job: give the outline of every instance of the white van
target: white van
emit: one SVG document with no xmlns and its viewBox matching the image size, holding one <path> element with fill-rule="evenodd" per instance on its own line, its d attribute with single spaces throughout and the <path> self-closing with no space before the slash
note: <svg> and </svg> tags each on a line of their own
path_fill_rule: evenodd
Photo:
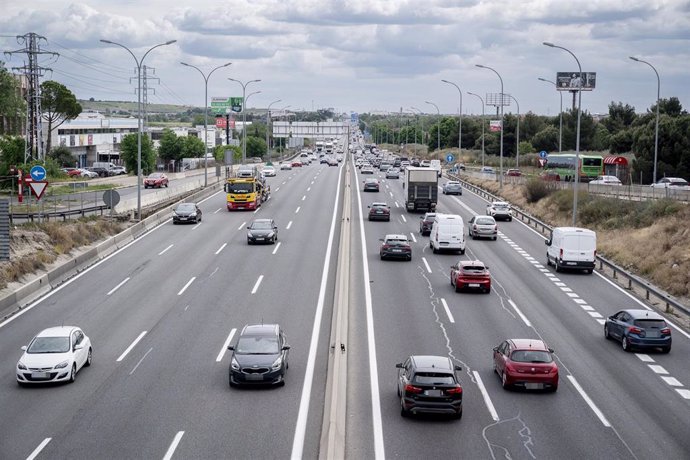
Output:
<svg viewBox="0 0 690 460">
<path fill-rule="evenodd" d="M 92 166 L 92 167 L 97 168 L 103 168 L 109 171 L 115 168 L 117 166 L 112 162 L 94 162 Z"/>
<path fill-rule="evenodd" d="M 557 227 L 552 230 L 551 238 L 544 243 L 548 246 L 547 253 L 547 264 L 555 266 L 557 273 L 564 269 L 583 269 L 588 273 L 592 273 L 595 267 L 596 257 L 596 233 L 591 230 L 574 227 Z"/>
<path fill-rule="evenodd" d="M 464 255 L 466 245 L 464 235 L 464 223 L 461 216 L 453 214 L 436 214 L 432 227 L 430 235 L 430 248 L 436 253 L 446 250 L 449 251 L 458 251 Z"/>
<path fill-rule="evenodd" d="M 431 159 L 433 160 L 430 160 L 430 166 L 431 168 L 436 170 L 439 178 L 440 177 L 442 176 L 442 171 L 441 164 L 440 160 L 435 159 Z"/>
</svg>

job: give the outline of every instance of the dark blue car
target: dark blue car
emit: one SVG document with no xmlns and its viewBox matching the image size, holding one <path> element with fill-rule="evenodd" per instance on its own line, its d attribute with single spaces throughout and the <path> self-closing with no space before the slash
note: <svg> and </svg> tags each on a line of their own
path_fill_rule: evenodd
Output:
<svg viewBox="0 0 690 460">
<path fill-rule="evenodd" d="M 625 351 L 630 351 L 634 348 L 641 349 L 660 348 L 662 352 L 666 353 L 670 352 L 672 343 L 671 331 L 663 317 L 655 312 L 641 309 L 631 309 L 629 310 L 623 310 L 607 318 L 604 327 L 604 334 L 607 339 L 614 339 L 620 341 Z"/>
</svg>

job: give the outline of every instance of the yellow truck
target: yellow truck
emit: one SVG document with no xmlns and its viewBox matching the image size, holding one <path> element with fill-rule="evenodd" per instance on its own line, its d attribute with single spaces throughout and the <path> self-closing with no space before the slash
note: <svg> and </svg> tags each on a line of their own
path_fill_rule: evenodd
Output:
<svg viewBox="0 0 690 460">
<path fill-rule="evenodd" d="M 263 202 L 267 201 L 270 196 L 270 187 L 266 184 L 265 180 L 259 177 L 235 177 L 226 179 L 225 189 L 227 200 L 227 207 L 228 211 L 238 210 L 242 209 L 253 210 L 257 209 Z"/>
</svg>

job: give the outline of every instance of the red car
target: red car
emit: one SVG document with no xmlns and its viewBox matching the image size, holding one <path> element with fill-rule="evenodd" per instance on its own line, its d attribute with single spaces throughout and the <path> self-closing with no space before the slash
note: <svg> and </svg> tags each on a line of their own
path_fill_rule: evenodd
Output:
<svg viewBox="0 0 690 460">
<path fill-rule="evenodd" d="M 152 173 L 144 179 L 144 187 L 147 188 L 151 187 L 152 188 L 160 188 L 164 186 L 168 188 L 168 179 L 166 175 L 162 173 Z"/>
<path fill-rule="evenodd" d="M 507 389 L 517 386 L 527 389 L 547 389 L 554 392 L 558 390 L 559 374 L 558 366 L 553 357 L 553 351 L 542 340 L 528 339 L 508 339 L 493 349 L 493 361 L 494 371 L 501 377 L 503 388 Z"/>
<path fill-rule="evenodd" d="M 303 166 L 301 161 L 299 160 L 294 160 L 292 163 L 292 167 L 301 167 Z"/>
<path fill-rule="evenodd" d="M 505 173 L 506 177 L 507 176 L 517 177 L 522 176 L 522 172 L 518 169 L 508 169 Z"/>
<path fill-rule="evenodd" d="M 375 202 L 368 206 L 369 210 L 368 219 L 370 221 L 377 220 L 390 221 L 390 207 L 386 203 L 382 202 Z"/>
<path fill-rule="evenodd" d="M 461 260 L 455 265 L 451 266 L 450 278 L 450 282 L 457 292 L 465 288 L 477 288 L 486 293 L 489 293 L 491 288 L 491 276 L 488 267 L 485 266 L 484 263 L 478 260 L 471 261 Z"/>
<path fill-rule="evenodd" d="M 539 177 L 544 181 L 559 181 L 561 180 L 560 176 L 557 171 L 551 170 L 547 170 L 543 172 L 542 172 Z"/>
</svg>

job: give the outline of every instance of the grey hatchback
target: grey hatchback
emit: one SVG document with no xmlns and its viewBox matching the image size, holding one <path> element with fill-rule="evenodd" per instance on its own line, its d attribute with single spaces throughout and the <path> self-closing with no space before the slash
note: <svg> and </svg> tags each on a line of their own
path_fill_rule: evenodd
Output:
<svg viewBox="0 0 690 460">
<path fill-rule="evenodd" d="M 227 347 L 232 351 L 231 362 L 229 370 L 229 383 L 231 387 L 240 384 L 277 384 L 282 386 L 285 382 L 284 378 L 288 366 L 288 355 L 290 348 L 282 328 L 277 324 L 260 324 L 256 325 L 247 325 L 243 328 L 236 345 Z"/>
<path fill-rule="evenodd" d="M 451 195 L 452 194 L 462 195 L 462 187 L 460 182 L 458 181 L 449 181 L 445 183 L 444 183 L 442 187 L 442 193 L 445 194 Z"/>
</svg>

